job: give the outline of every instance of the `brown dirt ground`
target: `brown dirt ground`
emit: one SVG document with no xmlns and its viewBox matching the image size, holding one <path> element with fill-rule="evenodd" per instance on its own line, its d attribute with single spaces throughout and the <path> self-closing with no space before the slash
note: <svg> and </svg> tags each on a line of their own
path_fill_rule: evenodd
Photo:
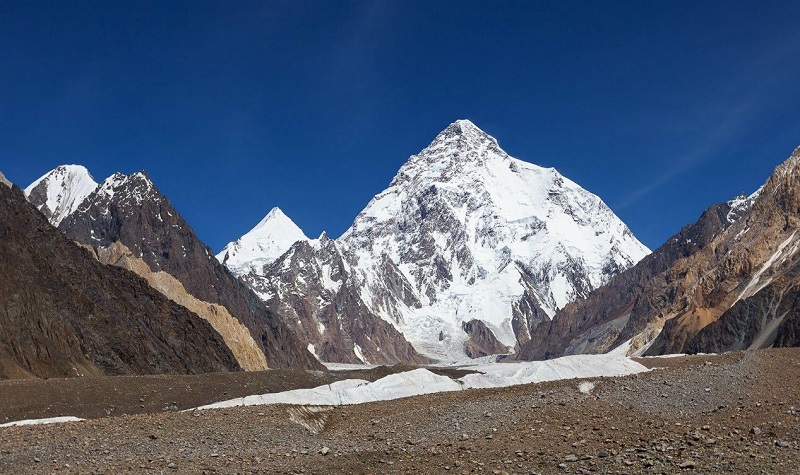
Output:
<svg viewBox="0 0 800 475">
<path fill-rule="evenodd" d="M 595 378 L 596 387 L 587 395 L 578 391 L 578 380 L 439 394 L 361 405 L 300 411 L 294 406 L 259 406 L 184 413 L 160 410 L 163 402 L 178 399 L 181 377 L 166 377 L 152 388 L 173 388 L 174 393 L 159 395 L 155 413 L 105 417 L 77 423 L 0 429 L 0 473 L 206 473 L 210 474 L 479 473 L 499 474 L 562 473 L 673 473 L 796 474 L 800 463 L 800 349 L 783 349 L 710 356 L 645 360 L 654 371 L 621 378 Z M 207 374 L 196 378 L 230 386 L 225 388 L 233 398 L 235 380 Z M 49 380 L 47 400 L 72 380 Z M 201 383 L 183 394 L 202 391 Z M 10 383 L 0 385 L 4 397 Z"/>
</svg>

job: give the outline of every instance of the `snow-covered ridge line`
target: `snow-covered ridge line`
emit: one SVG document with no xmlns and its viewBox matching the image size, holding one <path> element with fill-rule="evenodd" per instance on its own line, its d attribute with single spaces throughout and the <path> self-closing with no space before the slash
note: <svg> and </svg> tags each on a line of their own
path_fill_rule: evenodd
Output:
<svg viewBox="0 0 800 475">
<path fill-rule="evenodd" d="M 280 404 L 303 405 L 347 405 L 389 400 L 434 393 L 457 391 L 476 388 L 498 388 L 524 384 L 568 379 L 621 376 L 649 371 L 646 367 L 630 359 L 617 355 L 576 355 L 551 360 L 519 363 L 495 363 L 464 367 L 478 372 L 455 380 L 445 376 L 437 375 L 423 368 L 387 376 L 373 382 L 357 379 L 345 380 L 310 389 L 303 389 L 243 397 L 201 406 L 195 410 L 214 409 L 241 406 Z"/>
</svg>

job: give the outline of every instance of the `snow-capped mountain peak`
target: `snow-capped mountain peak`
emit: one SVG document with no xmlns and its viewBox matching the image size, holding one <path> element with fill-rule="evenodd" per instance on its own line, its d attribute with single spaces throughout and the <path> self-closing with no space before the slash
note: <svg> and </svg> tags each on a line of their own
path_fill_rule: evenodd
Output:
<svg viewBox="0 0 800 475">
<path fill-rule="evenodd" d="M 219 261 L 224 264 L 236 275 L 241 275 L 252 270 L 259 274 L 264 266 L 272 262 L 289 249 L 295 242 L 308 239 L 301 229 L 278 207 L 274 207 L 258 224 L 247 233 L 235 241 L 230 243 L 216 256 Z"/>
<path fill-rule="evenodd" d="M 513 322 L 521 307 L 539 309 L 524 319 L 545 319 L 567 303 L 584 295 L 650 253 L 600 199 L 551 168 L 545 168 L 513 158 L 501 149 L 495 139 L 465 119 L 452 123 L 418 154 L 413 156 L 402 166 L 388 188 L 370 202 L 338 241 L 363 283 L 362 299 L 375 303 L 371 310 L 395 323 L 418 349 L 433 357 L 453 356 L 466 340 L 462 324 L 474 319 L 483 321 L 504 346 L 512 347 L 525 335 L 522 325 L 532 328 L 536 322 Z M 380 295 L 392 292 L 385 283 L 403 278 L 410 285 L 402 287 L 406 299 L 418 304 L 411 307 Z M 386 276 L 387 260 L 394 264 L 402 275 Z"/>
<path fill-rule="evenodd" d="M 377 335 L 373 316 L 389 324 L 420 353 L 437 360 L 511 351 L 529 339 L 536 326 L 552 317 L 558 309 L 593 290 L 649 253 L 602 200 L 551 168 L 544 168 L 512 157 L 500 148 L 498 141 L 468 120 L 457 120 L 441 131 L 425 149 L 409 158 L 384 191 L 375 196 L 341 237 L 330 243 L 324 236 L 278 257 L 292 242 L 306 237 L 298 232 L 278 252 L 270 253 L 253 246 L 245 247 L 248 235 L 226 247 L 219 259 L 279 309 L 289 309 L 303 321 L 299 326 L 313 345 L 356 338 L 331 327 L 331 316 L 353 323 L 358 316 L 370 316 L 356 325 L 359 337 L 369 328 L 368 339 Z M 315 308 L 321 302 L 337 302 L 308 317 L 308 308 Z M 371 349 L 374 358 L 384 343 Z M 347 359 L 327 349 L 325 354 Z M 350 306 L 343 306 L 345 291 Z"/>
<path fill-rule="evenodd" d="M 24 191 L 26 198 L 43 213 L 54 226 L 58 226 L 62 220 L 74 211 L 82 201 L 96 189 L 98 185 L 86 168 L 80 165 L 61 165 L 41 177 L 29 185 Z"/>
</svg>

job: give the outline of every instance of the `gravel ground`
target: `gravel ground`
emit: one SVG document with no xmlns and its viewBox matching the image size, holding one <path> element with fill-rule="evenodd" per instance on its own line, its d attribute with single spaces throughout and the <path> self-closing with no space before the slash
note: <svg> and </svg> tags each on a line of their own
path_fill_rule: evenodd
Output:
<svg viewBox="0 0 800 475">
<path fill-rule="evenodd" d="M 783 349 L 710 356 L 644 360 L 654 371 L 628 377 L 559 382 L 431 395 L 348 407 L 263 406 L 183 413 L 174 411 L 105 417 L 77 423 L 0 429 L 0 473 L 169 473 L 248 474 L 287 473 L 322 474 L 355 473 L 484 473 L 494 474 L 565 473 L 733 473 L 737 474 L 798 473 L 800 451 L 800 349 Z M 594 388 L 585 393 L 578 390 L 580 382 L 594 382 Z"/>
</svg>

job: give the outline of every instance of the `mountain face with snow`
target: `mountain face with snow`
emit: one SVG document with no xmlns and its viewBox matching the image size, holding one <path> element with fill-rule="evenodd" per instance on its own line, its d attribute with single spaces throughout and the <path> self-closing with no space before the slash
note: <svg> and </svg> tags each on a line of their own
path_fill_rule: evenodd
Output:
<svg viewBox="0 0 800 475">
<path fill-rule="evenodd" d="M 498 146 L 496 140 L 465 119 L 451 124 L 426 148 L 403 165 L 386 190 L 376 196 L 356 218 L 352 226 L 329 247 L 328 259 L 339 255 L 343 264 L 335 270 L 306 261 L 315 271 L 304 277 L 304 292 L 318 293 L 333 283 L 348 285 L 361 307 L 393 326 L 420 354 L 437 360 L 496 353 L 500 348 L 510 352 L 530 339 L 533 330 L 571 300 L 583 297 L 621 271 L 636 263 L 649 252 L 599 198 L 553 170 L 512 158 Z M 287 262 L 288 252 L 267 266 L 230 266 L 265 299 L 281 299 L 283 307 L 291 306 L 290 289 L 281 284 L 294 279 L 297 268 Z M 334 305 L 341 322 L 351 317 L 348 311 Z"/>
<path fill-rule="evenodd" d="M 712 352 L 800 345 L 800 253 L 800 148 L 798 148 L 755 193 L 710 207 L 695 224 L 690 225 L 632 268 L 620 274 L 585 298 L 568 305 L 550 322 L 546 322 L 532 340 L 522 347 L 518 355 L 522 359 L 541 359 L 579 353 L 604 353 L 616 347 L 628 345 L 630 353 L 652 355 L 688 352 Z"/>
<path fill-rule="evenodd" d="M 98 185 L 85 167 L 78 165 L 62 165 L 49 172 L 32 183 L 24 191 L 25 195 L 30 202 L 45 215 L 50 222 L 57 227 L 63 219 L 72 213 L 84 199 L 96 189 Z"/>
<path fill-rule="evenodd" d="M 99 263 L 86 249 L 79 246 L 51 225 L 42 213 L 28 202 L 20 189 L 0 186 L 0 281 L 3 308 L 0 315 L 0 378 L 64 377 L 130 374 L 186 374 L 239 370 L 240 366 L 218 333 L 205 321 L 189 310 L 173 302 L 152 288 L 142 279 L 125 270 Z"/>
<path fill-rule="evenodd" d="M 256 271 L 251 271 L 241 277 L 294 332 L 321 361 L 348 363 L 360 363 L 383 364 L 406 363 L 420 364 L 428 361 L 415 350 L 394 326 L 371 311 L 361 298 L 359 281 L 355 279 L 336 242 L 323 233 L 318 239 L 298 241 L 278 259 Z"/>
<path fill-rule="evenodd" d="M 280 367 L 322 368 L 318 362 L 257 296 L 237 279 L 219 262 L 144 172 L 127 175 L 117 173 L 105 180 L 60 223 L 59 227 L 68 237 L 91 248 L 99 258 L 106 257 L 114 260 L 108 262 L 137 272 L 174 301 L 191 307 L 194 312 L 207 316 L 235 351 L 240 364 L 245 369 L 261 369 Z"/>
<path fill-rule="evenodd" d="M 251 271 L 256 272 L 279 257 L 291 247 L 295 242 L 308 239 L 300 228 L 287 216 L 279 208 L 275 207 L 250 231 L 234 242 L 230 243 L 217 255 L 217 259 L 237 275 L 245 274 Z"/>
</svg>

